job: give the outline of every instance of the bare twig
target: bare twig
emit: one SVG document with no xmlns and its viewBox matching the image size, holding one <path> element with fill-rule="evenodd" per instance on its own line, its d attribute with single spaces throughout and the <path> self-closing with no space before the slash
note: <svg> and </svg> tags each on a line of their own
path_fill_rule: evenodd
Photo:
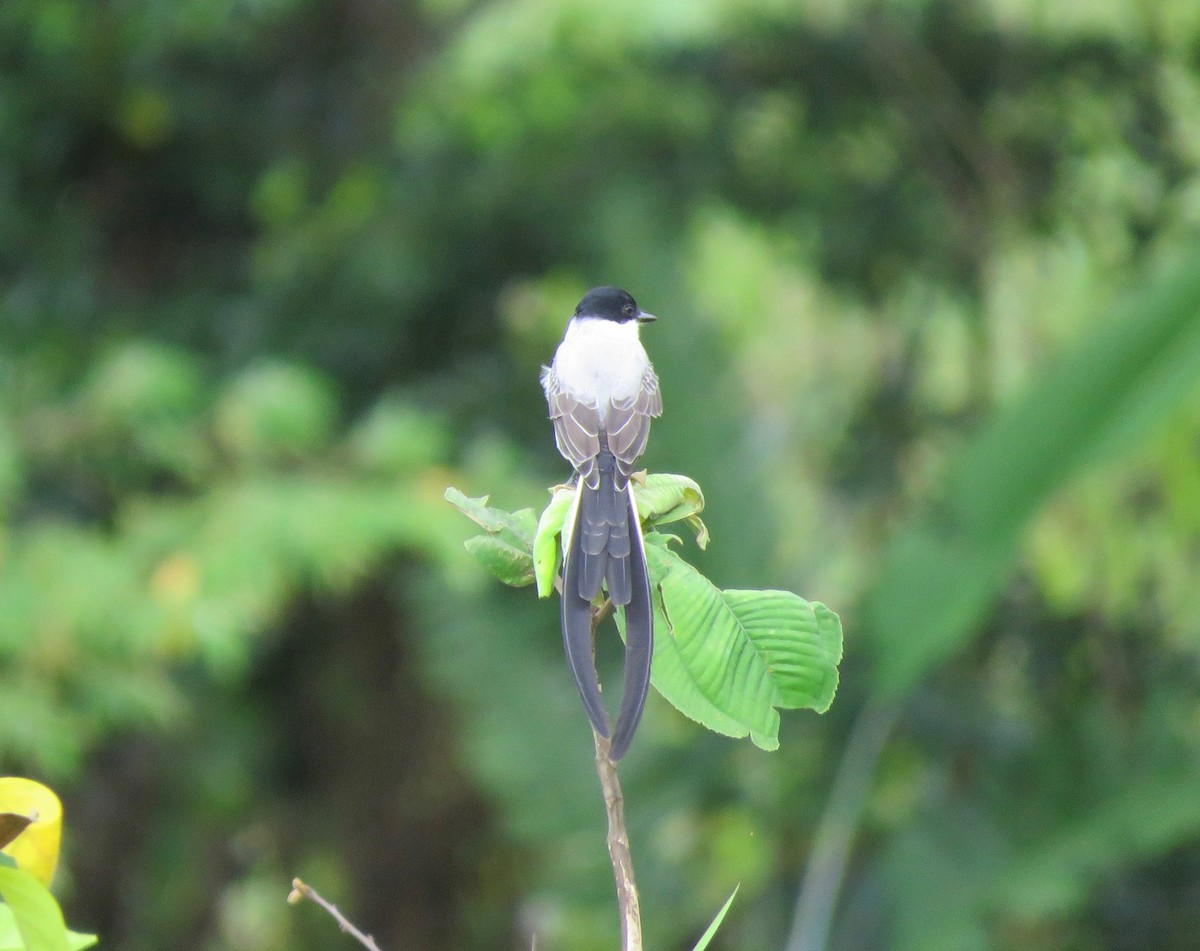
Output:
<svg viewBox="0 0 1200 951">
<path fill-rule="evenodd" d="M 622 951 L 642 951 L 642 940 L 639 897 L 635 881 L 629 839 L 625 820 L 623 797 L 615 764 L 609 757 L 609 741 L 593 731 L 596 767 L 604 797 L 607 821 L 607 845 L 613 870 L 621 919 Z"/>
<path fill-rule="evenodd" d="M 308 899 L 323 908 L 337 923 L 341 931 L 350 935 L 369 951 L 381 951 L 375 942 L 372 936 L 365 934 L 352 924 L 339 910 L 335 905 L 324 898 L 310 886 L 298 878 L 294 878 L 292 884 L 292 890 L 287 897 L 290 904 L 295 904 L 304 899 Z"/>
<path fill-rule="evenodd" d="M 610 741 L 593 730 L 596 768 L 604 798 L 607 823 L 607 846 L 613 870 L 621 922 L 622 951 L 642 951 L 642 939 L 639 898 L 634 876 L 630 845 L 624 812 L 624 802 L 616 765 L 609 757 Z M 592 609 L 592 624 L 593 644 L 596 627 L 614 609 L 611 601 L 607 600 Z"/>
</svg>

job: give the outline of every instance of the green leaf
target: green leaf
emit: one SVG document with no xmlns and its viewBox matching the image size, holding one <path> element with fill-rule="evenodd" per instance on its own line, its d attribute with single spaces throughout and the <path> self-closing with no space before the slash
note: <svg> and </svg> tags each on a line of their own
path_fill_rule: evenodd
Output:
<svg viewBox="0 0 1200 951">
<path fill-rule="evenodd" d="M 748 733 L 755 744 L 768 751 L 778 747 L 779 708 L 807 707 L 820 711 L 827 709 L 837 685 L 837 668 L 842 652 L 841 624 L 830 610 L 783 591 L 721 591 L 662 543 L 659 535 L 648 536 L 647 555 L 658 608 L 653 681 L 660 693 L 686 715 L 719 732 L 742 737 Z"/>
<path fill-rule="evenodd" d="M 547 598 L 553 589 L 554 576 L 558 566 L 560 549 L 557 539 L 561 533 L 564 520 L 569 512 L 575 493 L 573 489 L 566 487 L 560 487 L 555 490 L 551 500 L 539 519 L 533 544 L 533 564 L 539 598 Z"/>
<path fill-rule="evenodd" d="M 632 478 L 640 518 L 648 524 L 659 524 L 680 519 L 701 512 L 704 507 L 704 496 L 697 482 L 686 476 L 667 473 L 649 473 L 640 479 L 636 473 Z"/>
<path fill-rule="evenodd" d="M 8 905 L 0 903 L 0 951 L 24 951 L 24 945 L 21 939 L 12 910 Z"/>
<path fill-rule="evenodd" d="M 664 636 L 669 629 L 658 599 L 655 597 L 654 624 L 656 633 L 652 663 L 652 683 L 656 690 L 681 713 L 713 732 L 734 738 L 747 737 L 750 727 L 725 712 L 704 696 L 695 680 L 690 674 L 673 636 Z M 624 638 L 624 624 L 622 615 L 617 617 L 618 629 Z"/>
<path fill-rule="evenodd" d="M 528 550 L 518 548 L 499 536 L 474 536 L 465 542 L 465 547 L 480 563 L 499 580 L 511 586 L 520 587 L 531 584 L 534 580 L 534 570 L 533 561 Z"/>
<path fill-rule="evenodd" d="M 33 876 L 18 869 L 0 868 L 0 893 L 12 913 L 16 929 L 22 940 L 26 951 L 69 951 L 67 932 L 58 904 L 48 890 Z"/>
<path fill-rule="evenodd" d="M 779 718 L 775 705 L 779 698 L 765 664 L 755 651 L 747 633 L 716 587 L 706 578 L 667 548 L 656 545 L 647 545 L 647 557 L 652 577 L 667 625 L 666 633 L 674 640 L 685 672 L 703 696 L 716 707 L 745 726 L 755 744 L 766 750 L 777 749 Z"/>
<path fill-rule="evenodd" d="M 839 617 L 820 602 L 808 602 L 791 592 L 775 590 L 722 590 L 721 595 L 734 613 L 764 661 L 779 694 L 778 707 L 790 709 L 807 708 L 823 714 L 832 703 L 838 686 L 838 666 L 842 657 L 842 631 Z"/>
<path fill-rule="evenodd" d="M 513 513 L 486 505 L 489 497 L 470 498 L 454 487 L 448 487 L 444 494 L 445 499 L 490 533 L 495 534 L 509 533 L 509 539 L 531 548 L 537 524 L 536 517 L 532 509 L 523 509 Z"/>
<path fill-rule="evenodd" d="M 534 581 L 532 550 L 537 521 L 533 509 L 524 509 L 511 513 L 487 506 L 488 496 L 472 499 L 450 486 L 445 492 L 445 498 L 490 534 L 469 539 L 465 544 L 469 552 L 502 582 L 514 586 L 526 586 Z"/>
<path fill-rule="evenodd" d="M 67 935 L 70 951 L 82 951 L 95 945 L 98 941 L 98 936 L 91 934 L 79 933 L 72 931 L 68 931 Z"/>
<path fill-rule="evenodd" d="M 722 923 L 733 902 L 740 888 L 740 883 L 735 888 L 716 915 L 711 923 L 695 945 L 693 951 L 705 951 L 714 936 Z"/>
<path fill-rule="evenodd" d="M 634 480 L 635 497 L 641 522 L 647 528 L 683 520 L 695 531 L 697 544 L 703 550 L 707 546 L 709 536 L 707 528 L 698 516 L 705 506 L 704 496 L 699 486 L 694 480 L 682 475 L 664 473 L 648 474 L 641 482 Z"/>
</svg>

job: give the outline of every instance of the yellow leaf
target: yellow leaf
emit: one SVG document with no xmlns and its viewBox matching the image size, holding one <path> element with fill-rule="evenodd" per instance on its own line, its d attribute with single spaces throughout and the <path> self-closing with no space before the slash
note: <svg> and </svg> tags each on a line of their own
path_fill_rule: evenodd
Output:
<svg viewBox="0 0 1200 951">
<path fill-rule="evenodd" d="M 15 861 L 19 868 L 30 873 L 49 888 L 56 867 L 61 843 L 62 809 L 60 800 L 52 790 L 34 781 L 18 777 L 0 777 L 0 812 L 26 816 L 31 820 L 27 828 L 1 850 Z"/>
</svg>

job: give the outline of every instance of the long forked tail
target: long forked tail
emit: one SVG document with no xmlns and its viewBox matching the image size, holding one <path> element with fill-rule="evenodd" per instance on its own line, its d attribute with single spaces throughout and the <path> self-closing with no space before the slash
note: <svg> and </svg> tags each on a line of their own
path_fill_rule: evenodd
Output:
<svg viewBox="0 0 1200 951">
<path fill-rule="evenodd" d="M 562 603 L 562 623 L 565 652 L 586 711 L 596 733 L 609 737 L 609 719 L 601 697 L 595 665 L 591 625 L 591 602 L 600 592 L 602 581 L 607 584 L 609 599 L 624 610 L 626 631 L 625 677 L 621 704 L 609 754 L 614 761 L 626 753 L 641 718 L 649 688 L 653 643 L 653 619 L 649 581 L 641 532 L 631 485 L 617 487 L 618 475 L 612 454 L 604 449 L 597 460 L 597 484 L 593 487 L 580 480 L 564 568 Z"/>
<path fill-rule="evenodd" d="M 629 563 L 630 599 L 624 608 L 626 632 L 625 671 L 622 700 L 610 749 L 610 757 L 614 760 L 620 759 L 628 749 L 641 719 L 649 689 L 653 648 L 653 616 L 650 585 L 640 524 L 631 484 L 626 484 L 625 494 L 628 501 L 627 517 L 632 541 Z"/>
</svg>

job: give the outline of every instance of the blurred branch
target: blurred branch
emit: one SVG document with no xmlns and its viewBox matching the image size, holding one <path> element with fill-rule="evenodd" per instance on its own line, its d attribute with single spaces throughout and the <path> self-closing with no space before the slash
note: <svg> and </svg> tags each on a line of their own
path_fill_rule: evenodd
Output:
<svg viewBox="0 0 1200 951">
<path fill-rule="evenodd" d="M 899 712 L 896 702 L 871 700 L 860 713 L 855 723 L 833 782 L 828 804 L 817 830 L 811 858 L 803 876 L 786 951 L 824 951 L 837 902 L 844 882 L 847 864 L 864 803 L 872 782 L 879 757 L 895 725 Z"/>
<path fill-rule="evenodd" d="M 308 899 L 323 908 L 337 923 L 341 931 L 347 933 L 357 940 L 362 946 L 370 951 L 381 951 L 375 942 L 372 936 L 364 934 L 345 917 L 335 905 L 324 898 L 310 886 L 298 878 L 294 878 L 292 884 L 292 890 L 287 897 L 290 904 L 295 904 L 304 899 Z"/>
<path fill-rule="evenodd" d="M 640 903 L 635 880 L 630 846 L 624 811 L 624 802 L 616 765 L 609 757 L 610 741 L 593 730 L 596 768 L 604 798 L 607 823 L 607 846 L 613 870 L 621 920 L 622 951 L 642 951 L 642 937 L 640 913 Z M 606 599 L 601 605 L 592 609 L 592 624 L 593 644 L 596 627 L 613 609 L 612 603 Z"/>
</svg>

